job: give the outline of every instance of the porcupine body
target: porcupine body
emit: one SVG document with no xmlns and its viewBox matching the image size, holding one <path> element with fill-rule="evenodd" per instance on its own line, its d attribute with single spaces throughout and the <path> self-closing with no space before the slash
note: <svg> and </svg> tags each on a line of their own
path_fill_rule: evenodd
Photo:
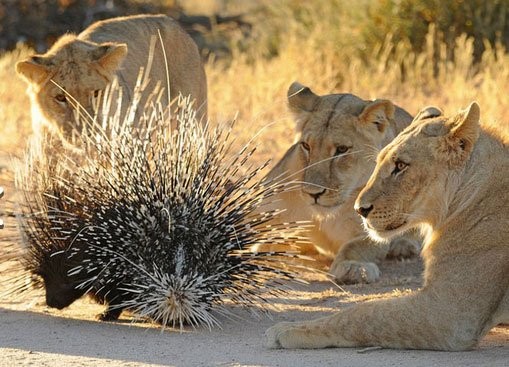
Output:
<svg viewBox="0 0 509 367">
<path fill-rule="evenodd" d="M 101 316 L 103 320 L 117 319 L 123 309 L 129 309 L 137 316 L 154 320 L 164 325 L 176 326 L 205 324 L 210 327 L 217 322 L 213 310 L 221 313 L 224 302 L 243 304 L 263 303 L 265 291 L 279 292 L 280 281 L 294 277 L 284 265 L 284 258 L 270 253 L 251 253 L 248 249 L 255 243 L 283 243 L 301 240 L 293 235 L 298 223 L 272 226 L 267 224 L 278 212 L 257 212 L 260 203 L 282 188 L 278 184 L 263 183 L 257 178 L 264 165 L 258 166 L 249 163 L 254 149 L 245 148 L 231 155 L 231 141 L 227 127 L 203 130 L 195 120 L 194 111 L 184 103 L 178 114 L 172 116 L 178 128 L 171 132 L 166 116 L 160 110 L 145 111 L 145 120 L 135 129 L 116 124 L 108 133 L 97 131 L 84 135 L 78 145 L 83 151 L 77 159 L 64 150 L 53 152 L 50 165 L 31 164 L 25 175 L 24 185 L 27 205 L 21 222 L 27 245 L 26 268 L 43 278 L 48 306 L 64 308 L 87 292 L 108 306 Z M 44 182 L 34 200 L 33 180 Z M 49 176 L 48 167 L 55 171 Z"/>
</svg>

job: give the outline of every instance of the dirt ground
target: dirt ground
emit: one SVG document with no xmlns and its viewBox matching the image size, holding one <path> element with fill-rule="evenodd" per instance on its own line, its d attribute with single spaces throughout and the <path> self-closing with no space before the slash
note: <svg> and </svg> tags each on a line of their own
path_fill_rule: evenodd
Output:
<svg viewBox="0 0 509 367">
<path fill-rule="evenodd" d="M 270 299 L 274 308 L 270 316 L 254 314 L 249 310 L 231 306 L 232 318 L 219 317 L 223 327 L 210 330 L 201 328 L 181 331 L 169 329 L 162 331 L 159 327 L 149 324 L 132 322 L 129 314 L 124 314 L 119 322 L 107 323 L 96 321 L 94 316 L 102 311 L 102 307 L 87 299 L 80 300 L 68 308 L 60 311 L 46 307 L 43 293 L 26 294 L 16 298 L 3 295 L 8 288 L 11 275 L 9 263 L 0 264 L 0 362 L 0 366 L 121 366 L 332 366 L 509 366 L 509 326 L 500 326 L 492 330 L 475 350 L 466 352 L 400 351 L 396 350 L 351 348 L 315 350 L 269 350 L 264 345 L 264 331 L 274 323 L 280 321 L 304 320 L 325 315 L 354 303 L 376 298 L 392 296 L 418 288 L 421 283 L 422 263 L 417 259 L 403 261 L 387 261 L 380 266 L 383 274 L 381 281 L 371 285 L 357 285 L 338 287 L 322 277 L 316 275 L 309 278 L 310 284 L 297 286 L 284 297 Z M 13 213 L 15 198 L 8 155 L 0 153 L 0 186 L 5 187 L 6 195 L 0 202 L 0 218 L 4 219 L 6 228 L 0 232 L 0 251 L 19 241 Z"/>
</svg>

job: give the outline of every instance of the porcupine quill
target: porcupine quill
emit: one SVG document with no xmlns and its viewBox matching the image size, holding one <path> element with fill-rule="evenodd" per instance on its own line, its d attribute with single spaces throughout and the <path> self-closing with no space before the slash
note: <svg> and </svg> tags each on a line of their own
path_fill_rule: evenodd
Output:
<svg viewBox="0 0 509 367">
<path fill-rule="evenodd" d="M 201 325 L 211 327 L 218 324 L 214 311 L 221 313 L 225 302 L 247 305 L 264 304 L 266 295 L 279 292 L 285 281 L 296 277 L 286 260 L 296 256 L 290 247 L 288 254 L 266 252 L 250 253 L 250 246 L 260 243 L 277 244 L 302 241 L 295 233 L 302 228 L 300 223 L 269 224 L 279 212 L 257 212 L 261 203 L 283 188 L 278 183 L 267 183 L 258 177 L 266 164 L 257 166 L 250 162 L 254 149 L 247 146 L 235 154 L 231 153 L 230 127 L 203 128 L 198 124 L 191 104 L 180 98 L 178 112 L 170 117 L 156 104 L 145 107 L 138 123 L 89 123 L 75 143 L 77 148 L 70 152 L 64 148 L 54 149 L 48 158 L 44 154 L 48 147 L 37 148 L 42 154 L 30 154 L 25 172 L 18 181 L 25 194 L 21 225 L 27 245 L 25 260 L 26 269 L 43 278 L 48 306 L 64 308 L 87 292 L 108 306 L 101 319 L 110 320 L 117 319 L 123 309 L 128 309 L 139 317 L 152 319 L 166 326 Z M 169 119 L 179 127 L 170 131 Z M 113 115 L 106 113 L 104 119 Z"/>
</svg>

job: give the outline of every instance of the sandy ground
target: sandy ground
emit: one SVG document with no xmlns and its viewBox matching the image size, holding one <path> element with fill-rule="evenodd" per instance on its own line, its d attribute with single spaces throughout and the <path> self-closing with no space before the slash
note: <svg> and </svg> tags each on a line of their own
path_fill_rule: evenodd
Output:
<svg viewBox="0 0 509 367">
<path fill-rule="evenodd" d="M 422 263 L 417 259 L 405 261 L 387 261 L 380 266 L 383 273 L 381 281 L 372 285 L 358 285 L 338 287 L 319 276 L 311 276 L 309 285 L 300 285 L 283 297 L 270 299 L 274 308 L 270 317 L 263 315 L 258 317 L 248 310 L 231 307 L 232 319 L 221 318 L 222 328 L 177 331 L 169 329 L 163 331 L 155 325 L 133 322 L 127 313 L 117 323 L 104 323 L 96 321 L 94 316 L 102 311 L 102 307 L 84 298 L 63 311 L 46 308 L 43 293 L 26 294 L 17 298 L 2 296 L 0 300 L 0 366 L 120 366 L 293 366 L 509 366 L 509 326 L 500 326 L 492 330 L 482 341 L 478 348 L 472 351 L 452 353 L 448 352 L 346 349 L 302 350 L 269 350 L 264 345 L 264 331 L 277 321 L 304 320 L 329 314 L 354 303 L 376 298 L 392 296 L 418 288 L 421 281 Z M 10 244 L 19 241 L 14 219 L 12 215 L 13 201 L 12 174 L 7 167 L 6 158 L 0 154 L 0 185 L 6 188 L 6 197 L 0 201 L 0 217 L 4 219 L 7 228 L 0 232 L 0 251 Z M 9 264 L 0 264 L 0 296 L 9 286 Z"/>
</svg>

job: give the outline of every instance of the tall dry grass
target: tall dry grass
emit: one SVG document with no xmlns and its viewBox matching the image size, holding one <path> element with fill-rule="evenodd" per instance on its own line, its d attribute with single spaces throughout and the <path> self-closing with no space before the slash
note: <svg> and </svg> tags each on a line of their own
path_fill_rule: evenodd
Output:
<svg viewBox="0 0 509 367">
<path fill-rule="evenodd" d="M 456 40 L 455 61 L 447 59 L 445 44 L 436 40 L 433 30 L 427 35 L 425 49 L 420 53 L 413 52 L 408 44 L 393 44 L 388 38 L 386 43 L 373 50 L 367 62 L 360 57 L 355 57 L 356 49 L 345 46 L 339 53 L 337 47 L 322 47 L 316 40 L 322 41 L 325 29 L 316 28 L 315 32 L 321 36 L 315 38 L 313 34 L 306 38 L 297 37 L 290 32 L 276 56 L 267 58 L 243 54 L 236 55 L 231 62 L 217 62 L 206 65 L 209 85 L 210 116 L 214 119 L 220 119 L 238 112 L 237 136 L 247 139 L 255 132 L 270 124 L 263 134 L 259 156 L 265 158 L 279 158 L 289 146 L 293 137 L 293 122 L 286 105 L 286 91 L 291 82 L 297 80 L 321 94 L 332 93 L 353 93 L 365 99 L 387 98 L 414 114 L 426 105 L 436 105 L 449 114 L 467 106 L 473 100 L 478 101 L 481 107 L 483 121 L 495 125 L 509 128 L 509 56 L 501 46 L 493 48 L 488 45 L 480 63 L 475 63 L 472 54 L 474 41 L 463 35 Z"/>
<path fill-rule="evenodd" d="M 509 90 L 509 57 L 501 46 L 488 47 L 480 62 L 474 62 L 472 55 L 473 41 L 463 36 L 456 39 L 455 62 L 451 61 L 446 52 L 446 47 L 433 30 L 426 37 L 426 44 L 421 53 L 414 52 L 409 44 L 392 42 L 389 35 L 384 43 L 369 49 L 362 48 L 359 36 L 362 30 L 355 25 L 360 7 L 347 7 L 347 2 L 339 1 L 300 2 L 296 0 L 290 0 L 283 2 L 267 2 L 263 15 L 255 19 L 252 38 L 234 43 L 231 59 L 211 60 L 206 65 L 209 88 L 209 115 L 213 121 L 223 121 L 239 114 L 235 130 L 239 145 L 248 140 L 256 133 L 263 130 L 257 139 L 259 146 L 256 157 L 261 161 L 269 158 L 278 159 L 293 140 L 293 122 L 286 105 L 286 91 L 291 82 L 296 80 L 308 85 L 317 93 L 349 92 L 366 99 L 388 98 L 413 114 L 424 106 L 434 104 L 448 112 L 453 112 L 475 100 L 480 103 L 483 120 L 496 124 L 509 126 L 509 103 L 506 95 Z M 24 92 L 26 85 L 14 74 L 15 61 L 30 52 L 24 46 L 0 58 L 0 151 L 18 152 L 30 131 L 29 102 Z"/>
<path fill-rule="evenodd" d="M 14 68 L 15 64 L 19 59 L 25 58 L 33 51 L 28 48 L 20 45 L 16 50 L 4 54 L 0 59 L 0 155 L 19 154 L 26 144 L 26 140 L 31 132 L 31 124 L 29 100 L 25 92 L 26 86 L 15 74 Z"/>
</svg>

